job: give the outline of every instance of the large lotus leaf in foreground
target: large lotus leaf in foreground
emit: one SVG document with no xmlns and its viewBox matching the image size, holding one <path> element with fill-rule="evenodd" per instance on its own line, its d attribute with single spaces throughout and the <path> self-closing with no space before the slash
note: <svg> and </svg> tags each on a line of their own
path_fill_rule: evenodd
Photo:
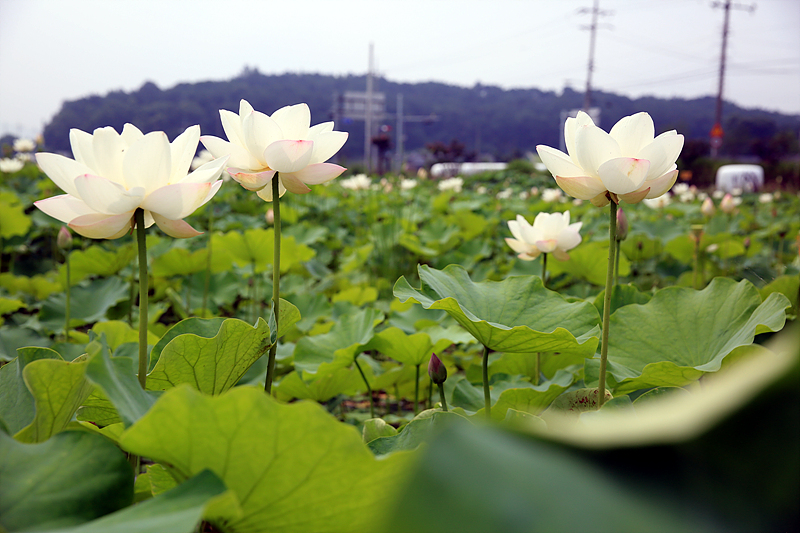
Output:
<svg viewBox="0 0 800 533">
<path fill-rule="evenodd" d="M 207 518 L 222 530 L 243 533 L 268 530 L 274 533 L 290 531 L 374 531 L 377 514 L 396 496 L 392 488 L 400 483 L 408 466 L 407 456 L 399 453 L 380 461 L 376 460 L 353 429 L 336 421 L 318 404 L 307 402 L 280 404 L 257 388 L 237 387 L 217 397 L 205 396 L 186 385 L 166 392 L 146 415 L 123 434 L 120 443 L 123 449 L 171 466 L 174 476 L 187 479 L 205 469 L 213 471 L 237 497 L 242 514 L 226 514 L 225 507 L 215 506 Z"/>
<path fill-rule="evenodd" d="M 619 308 L 611 317 L 608 362 L 609 371 L 617 383 L 615 394 L 656 386 L 683 386 L 705 373 L 719 370 L 724 358 L 737 348 L 751 344 L 756 334 L 783 329 L 785 319 L 785 311 L 791 304 L 781 293 L 773 293 L 762 302 L 758 291 L 749 281 L 736 282 L 727 278 L 716 278 L 702 291 L 679 287 L 671 287 L 658 291 L 649 303 L 642 305 L 630 305 Z"/>
<path fill-rule="evenodd" d="M 589 357 L 595 352 L 598 342 L 600 316 L 595 307 L 588 302 L 568 302 L 560 295 L 544 288 L 541 278 L 533 276 L 513 276 L 499 282 L 488 281 L 476 283 L 471 280 L 466 270 L 458 265 L 450 265 L 440 271 L 421 264 L 418 269 L 422 285 L 420 289 L 413 289 L 403 276 L 394 285 L 394 295 L 402 301 L 411 299 L 427 309 L 443 309 L 485 346 L 492 350 L 513 353 L 528 352 L 558 352 L 568 354 L 579 353 Z"/>
</svg>

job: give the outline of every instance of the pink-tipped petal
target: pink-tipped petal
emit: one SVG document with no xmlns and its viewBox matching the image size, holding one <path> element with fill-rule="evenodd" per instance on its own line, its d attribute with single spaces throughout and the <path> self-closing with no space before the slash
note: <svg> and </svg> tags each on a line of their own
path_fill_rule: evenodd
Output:
<svg viewBox="0 0 800 533">
<path fill-rule="evenodd" d="M 287 190 L 296 194 L 305 194 L 310 192 L 310 188 L 309 188 L 293 174 L 279 174 L 280 181 Z"/>
<path fill-rule="evenodd" d="M 637 157 L 640 149 L 653 141 L 655 133 L 654 123 L 649 114 L 645 112 L 641 112 L 633 115 L 624 117 L 617 122 L 612 128 L 609 133 L 611 137 L 615 139 L 619 145 L 623 156 L 630 157 Z"/>
<path fill-rule="evenodd" d="M 85 202 L 78 198 L 66 194 L 49 198 L 34 202 L 34 205 L 44 213 L 62 222 L 67 223 L 80 216 L 91 214 L 98 214 L 95 210 L 91 209 Z"/>
<path fill-rule="evenodd" d="M 666 173 L 658 178 L 644 183 L 650 190 L 645 198 L 656 198 L 661 196 L 671 189 L 677 179 L 679 171 L 676 169 Z"/>
<path fill-rule="evenodd" d="M 311 164 L 300 170 L 293 173 L 295 177 L 304 183 L 309 185 L 313 185 L 325 183 L 341 175 L 346 169 L 342 166 L 330 163 L 318 163 L 316 164 Z"/>
<path fill-rule="evenodd" d="M 193 213 L 204 201 L 211 187 L 209 183 L 181 183 L 164 186 L 150 193 L 141 204 L 142 208 L 151 212 L 154 217 L 158 215 L 168 219 L 181 219 Z"/>
<path fill-rule="evenodd" d="M 271 143 L 264 151 L 264 158 L 270 169 L 274 169 L 281 173 L 291 173 L 296 172 L 304 168 L 309 164 L 313 149 L 313 142 L 302 140 L 282 140 Z"/>
<path fill-rule="evenodd" d="M 555 178 L 557 183 L 562 190 L 572 197 L 584 200 L 589 200 L 606 191 L 607 189 L 599 179 L 585 176 L 577 177 L 566 177 L 556 176 Z"/>
<path fill-rule="evenodd" d="M 144 198 L 145 192 L 143 188 L 139 187 L 127 190 L 122 186 L 103 177 L 88 175 L 76 177 L 75 184 L 81 199 L 91 208 L 97 212 L 109 215 L 115 215 L 130 212 L 140 206 Z"/>
<path fill-rule="evenodd" d="M 272 170 L 256 173 L 249 173 L 245 170 L 231 167 L 226 170 L 231 176 L 231 177 L 246 189 L 250 191 L 259 191 L 268 185 L 275 174 L 276 171 Z"/>
<path fill-rule="evenodd" d="M 77 190 L 74 183 L 75 179 L 81 175 L 95 173 L 92 169 L 81 163 L 57 154 L 45 153 L 37 153 L 35 156 L 38 164 L 44 173 L 62 190 L 66 193 L 79 198 Z"/>
<path fill-rule="evenodd" d="M 130 229 L 133 212 L 114 215 L 107 215 L 98 213 L 94 214 L 89 214 L 77 217 L 69 223 L 69 227 L 81 235 L 89 238 L 98 239 L 114 239 L 124 236 Z"/>
<path fill-rule="evenodd" d="M 568 155 L 558 150 L 542 145 L 537 145 L 537 152 L 541 159 L 553 176 L 576 177 L 585 176 L 586 172 L 574 163 Z"/>
<path fill-rule="evenodd" d="M 630 204 L 635 204 L 640 202 L 646 197 L 650 190 L 648 186 L 647 188 L 629 193 L 619 195 L 619 200 L 623 201 Z"/>
<path fill-rule="evenodd" d="M 182 219 L 172 220 L 164 217 L 156 213 L 152 213 L 154 221 L 163 232 L 175 238 L 187 238 L 200 235 L 203 233 L 196 230 Z"/>
<path fill-rule="evenodd" d="M 649 161 L 644 159 L 626 158 L 616 158 L 605 162 L 598 169 L 598 173 L 606 189 L 617 194 L 626 194 L 635 191 L 641 187 L 647 176 L 650 165 Z"/>
</svg>

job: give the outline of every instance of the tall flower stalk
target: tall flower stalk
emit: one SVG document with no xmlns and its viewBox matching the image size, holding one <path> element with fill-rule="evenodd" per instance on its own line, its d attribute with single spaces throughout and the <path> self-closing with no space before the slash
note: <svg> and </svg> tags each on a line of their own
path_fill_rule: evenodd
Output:
<svg viewBox="0 0 800 533">
<path fill-rule="evenodd" d="M 146 383 L 148 362 L 147 343 L 148 309 L 149 280 L 147 266 L 146 237 L 145 232 L 144 211 L 141 209 L 137 209 L 134 215 L 137 238 L 139 273 L 139 348 L 138 379 L 142 389 L 146 389 Z"/>
<path fill-rule="evenodd" d="M 257 111 L 245 100 L 241 100 L 238 114 L 225 110 L 220 110 L 221 122 L 228 140 L 206 135 L 200 140 L 215 157 L 229 156 L 228 174 L 247 190 L 254 191 L 262 200 L 275 203 L 273 207 L 275 239 L 273 263 L 273 304 L 274 326 L 277 331 L 280 309 L 280 243 L 281 235 L 279 198 L 289 191 L 298 194 L 310 193 L 309 185 L 325 183 L 339 176 L 345 169 L 341 166 L 325 162 L 341 148 L 348 137 L 347 133 L 333 131 L 333 121 L 310 126 L 311 115 L 307 104 L 299 104 L 278 109 L 270 116 Z M 269 350 L 265 391 L 270 394 L 274 371 L 277 340 Z"/>
<path fill-rule="evenodd" d="M 65 227 L 61 227 L 57 236 L 57 247 L 61 250 L 64 255 L 66 275 L 66 290 L 65 294 L 66 298 L 65 315 L 65 342 L 69 342 L 70 338 L 69 332 L 70 330 L 71 292 L 71 282 L 70 255 L 72 244 L 72 238 L 69 230 Z"/>
<path fill-rule="evenodd" d="M 605 392 L 611 294 L 614 282 L 615 259 L 618 247 L 616 235 L 617 219 L 617 207 L 620 201 L 633 204 L 662 196 L 674 185 L 678 175 L 676 161 L 683 146 L 684 138 L 672 129 L 655 137 L 655 128 L 650 115 L 644 112 L 622 118 L 607 133 L 596 126 L 588 114 L 579 111 L 576 118 L 567 118 L 564 130 L 567 153 L 542 145 L 537 146 L 537 152 L 560 187 L 572 197 L 590 201 L 599 208 L 610 204 L 609 232 L 609 251 L 603 313 L 600 372 L 598 388 L 598 409 L 605 401 Z"/>
</svg>

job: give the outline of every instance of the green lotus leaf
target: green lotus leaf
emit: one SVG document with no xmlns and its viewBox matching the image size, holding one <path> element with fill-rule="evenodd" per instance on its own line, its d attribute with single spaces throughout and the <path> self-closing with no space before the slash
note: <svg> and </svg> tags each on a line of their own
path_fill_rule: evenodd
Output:
<svg viewBox="0 0 800 533">
<path fill-rule="evenodd" d="M 617 309 L 626 305 L 635 304 L 644 304 L 648 302 L 652 296 L 639 290 L 633 285 L 628 284 L 626 285 L 617 285 L 612 288 L 610 311 L 613 314 Z M 603 311 L 605 290 L 602 290 L 594 300 L 594 304 L 601 316 Z"/>
<path fill-rule="evenodd" d="M 21 308 L 25 307 L 25 303 L 18 299 L 14 298 L 10 298 L 0 297 L 0 316 L 15 312 Z M 0 324 L 2 324 L 2 318 L 0 318 Z"/>
<path fill-rule="evenodd" d="M 128 323 L 116 320 L 110 321 L 98 322 L 90 330 L 99 336 L 104 335 L 109 349 L 113 353 L 121 344 L 132 343 L 136 343 L 138 347 L 138 330 L 131 327 Z M 159 339 L 154 333 L 147 331 L 147 341 L 149 345 L 155 345 Z"/>
<path fill-rule="evenodd" d="M 38 300 L 43 300 L 52 294 L 63 291 L 64 284 L 54 281 L 49 273 L 47 276 L 41 275 L 36 275 L 31 277 L 23 276 L 16 276 L 9 272 L 0 273 L 0 287 L 6 289 L 9 294 L 15 295 L 22 293 L 31 295 Z"/>
<path fill-rule="evenodd" d="M 395 434 L 376 437 L 368 442 L 368 446 L 376 456 L 401 451 L 407 451 L 414 450 L 428 438 L 433 432 L 438 431 L 453 420 L 464 420 L 463 416 L 453 412 L 430 409 L 422 412 Z"/>
<path fill-rule="evenodd" d="M 219 396 L 205 396 L 186 385 L 166 392 L 146 415 L 124 433 L 120 443 L 124 450 L 170 465 L 173 475 L 184 480 L 207 468 L 218 475 L 238 499 L 241 514 L 232 516 L 219 507 L 207 514 L 206 519 L 224 531 L 262 532 L 268 523 L 270 532 L 306 531 L 325 532 L 372 530 L 382 510 L 396 496 L 392 486 L 397 486 L 408 466 L 408 456 L 398 454 L 380 461 L 375 459 L 353 429 L 338 422 L 319 405 L 311 402 L 280 404 L 258 388 L 237 387 Z"/>
<path fill-rule="evenodd" d="M 714 235 L 703 233 L 700 243 L 700 250 L 707 254 L 712 253 L 707 250 L 710 245 L 717 245 L 713 254 L 725 259 L 738 256 L 744 254 L 743 238 L 734 236 L 728 233 L 721 233 Z M 692 264 L 695 250 L 695 241 L 691 235 L 684 235 L 684 236 L 676 238 L 667 243 L 665 251 L 680 261 L 687 264 Z"/>
<path fill-rule="evenodd" d="M 214 234 L 212 238 L 213 254 L 225 254 L 233 260 L 239 267 L 248 267 L 255 265 L 256 272 L 264 272 L 273 260 L 274 238 L 274 230 L 256 228 L 247 230 L 243 233 L 233 231 L 225 234 Z M 305 245 L 297 243 L 293 236 L 281 236 L 281 260 L 280 269 L 282 273 L 288 272 L 291 268 L 314 257 L 315 253 L 313 249 Z"/>
<path fill-rule="evenodd" d="M 251 365 L 270 349 L 270 331 L 266 321 L 260 318 L 254 327 L 241 320 L 231 318 L 221 321 L 217 320 L 189 319 L 190 323 L 179 328 L 185 333 L 174 335 L 162 349 L 153 370 L 147 376 L 147 390 L 165 390 L 185 383 L 207 394 L 219 394 L 234 386 Z M 193 327 L 197 328 L 195 333 L 186 332 Z"/>
<path fill-rule="evenodd" d="M 87 286 L 80 286 L 71 288 L 71 301 L 70 326 L 76 326 L 96 322 L 105 318 L 108 310 L 119 302 L 129 298 L 129 284 L 118 277 L 92 280 Z M 63 330 L 65 320 L 66 298 L 65 292 L 51 296 L 43 303 L 39 316 L 40 322 L 53 331 Z"/>
<path fill-rule="evenodd" d="M 357 369 L 348 367 L 328 368 L 324 367 L 315 374 L 306 374 L 311 380 L 304 380 L 299 372 L 292 372 L 284 376 L 278 384 L 272 387 L 277 393 L 293 399 L 308 399 L 320 402 L 325 402 L 338 395 L 343 394 L 353 395 L 365 390 L 363 379 Z"/>
<path fill-rule="evenodd" d="M 727 278 L 715 278 L 702 292 L 678 286 L 659 290 L 647 304 L 622 306 L 611 316 L 608 360 L 610 373 L 616 381 L 615 394 L 657 386 L 682 386 L 698 378 L 704 373 L 718 371 L 724 359 L 737 347 L 751 344 L 756 334 L 783 329 L 785 321 L 785 311 L 791 304 L 783 294 L 773 293 L 762 303 L 758 290 L 748 281 L 736 282 Z"/>
<path fill-rule="evenodd" d="M 153 393 L 149 393 L 143 390 L 137 378 L 137 362 L 128 357 L 110 357 L 108 350 L 103 350 L 89 361 L 86 371 L 86 377 L 102 389 L 104 393 L 114 406 L 125 426 L 129 426 L 145 414 L 155 402 L 156 398 Z"/>
<path fill-rule="evenodd" d="M 33 397 L 35 406 L 35 415 L 32 422 L 13 436 L 21 442 L 36 443 L 45 441 L 66 427 L 76 411 L 89 396 L 95 386 L 86 377 L 87 360 L 80 360 L 69 362 L 57 359 L 44 358 L 30 362 L 21 370 L 24 380 Z"/>
<path fill-rule="evenodd" d="M 765 299 L 771 294 L 776 292 L 782 294 L 788 298 L 791 304 L 791 308 L 787 311 L 787 315 L 797 316 L 798 304 L 798 297 L 800 294 L 800 275 L 784 275 L 777 278 L 759 290 L 761 297 Z"/>
<path fill-rule="evenodd" d="M 418 269 L 422 285 L 422 289 L 413 289 L 403 276 L 395 284 L 394 295 L 403 301 L 411 299 L 427 309 L 443 309 L 485 346 L 492 350 L 506 352 L 542 352 L 579 353 L 588 357 L 595 352 L 598 342 L 598 325 L 600 318 L 594 306 L 587 302 L 568 302 L 559 294 L 545 289 L 540 278 L 533 276 L 510 277 L 500 282 L 486 281 L 475 284 L 460 265 L 451 265 L 440 271 L 421 264 Z"/>
<path fill-rule="evenodd" d="M 70 284 L 74 285 L 87 277 L 94 276 L 109 277 L 114 276 L 127 266 L 135 265 L 137 250 L 133 245 L 120 246 L 112 250 L 107 250 L 97 243 L 84 250 L 75 250 L 70 253 Z M 64 288 L 66 286 L 66 268 L 63 264 L 59 269 L 59 280 Z"/>
<path fill-rule="evenodd" d="M 208 249 L 201 249 L 193 252 L 185 248 L 173 248 L 153 260 L 151 272 L 154 277 L 168 277 L 180 275 L 187 275 L 205 271 L 208 266 Z M 230 270 L 232 263 L 232 258 L 224 252 L 216 253 L 212 251 L 211 264 L 211 272 L 216 273 Z"/>
<path fill-rule="evenodd" d="M 436 340 L 432 339 L 428 331 L 424 331 L 409 335 L 399 328 L 395 327 L 390 327 L 375 335 L 368 346 L 399 362 L 414 366 L 428 363 L 432 353 L 440 353 L 456 342 L 447 338 L 445 334 Z M 463 336 L 463 330 L 459 331 L 453 331 L 454 335 L 459 337 Z"/>
<path fill-rule="evenodd" d="M 307 292 L 303 292 L 292 297 L 292 302 L 298 309 L 302 317 L 296 324 L 297 328 L 303 332 L 309 331 L 317 322 L 320 318 L 324 318 L 330 316 L 331 310 L 331 304 L 323 293 Z"/>
<path fill-rule="evenodd" d="M 115 511 L 130 504 L 133 498 L 133 472 L 124 454 L 111 441 L 99 435 L 85 432 L 66 431 L 41 444 L 22 444 L 0 432 L 0 529 L 11 531 L 49 530 L 81 524 Z"/>
<path fill-rule="evenodd" d="M 374 335 L 374 327 L 383 320 L 383 314 L 375 309 L 367 308 L 341 317 L 328 333 L 320 335 L 303 337 L 297 343 L 294 351 L 295 369 L 305 372 L 314 373 L 321 370 L 350 366 L 357 355 L 368 348 L 368 344 Z"/>
<path fill-rule="evenodd" d="M 381 418 L 372 418 L 365 421 L 362 430 L 362 439 L 366 444 L 380 437 L 389 437 L 397 434 L 398 430 L 386 422 Z"/>
<path fill-rule="evenodd" d="M 567 371 L 559 370 L 552 380 L 527 388 L 516 388 L 504 390 L 493 406 L 491 414 L 494 420 L 501 421 L 506 418 L 506 413 L 509 409 L 534 415 L 540 414 L 560 395 L 571 386 L 575 377 Z"/>
<path fill-rule="evenodd" d="M 106 396 L 101 389 L 95 388 L 82 404 L 77 413 L 77 418 L 79 421 L 90 422 L 102 428 L 118 424 L 122 425 L 122 420 L 114 405 Z"/>
<path fill-rule="evenodd" d="M 7 239 L 17 236 L 22 236 L 26 235 L 31 225 L 31 218 L 25 214 L 25 207 L 20 201 L 16 194 L 12 192 L 4 191 L 0 193 L 0 238 Z"/>
<path fill-rule="evenodd" d="M 550 260 L 547 266 L 549 276 L 554 277 L 559 274 L 566 273 L 577 278 L 585 280 L 595 285 L 601 286 L 605 285 L 608 262 L 608 241 L 595 241 L 582 244 L 578 247 L 569 251 L 570 259 L 566 261 Z M 630 273 L 630 265 L 624 254 L 620 259 L 619 275 L 624 277 Z"/>
<path fill-rule="evenodd" d="M 61 356 L 56 352 L 47 348 L 27 347 L 18 349 L 18 357 L 0 368 L 0 419 L 10 434 L 15 434 L 28 425 L 34 420 L 35 412 L 35 405 L 34 398 L 25 384 L 23 376 L 23 370 L 28 363 L 41 359 L 47 359 L 62 360 Z"/>
<path fill-rule="evenodd" d="M 226 493 L 227 489 L 224 484 L 215 474 L 207 470 L 156 497 L 85 524 L 73 528 L 56 530 L 49 533 L 149 533 L 156 532 L 192 533 L 196 531 L 203 515 L 211 502 Z"/>
</svg>

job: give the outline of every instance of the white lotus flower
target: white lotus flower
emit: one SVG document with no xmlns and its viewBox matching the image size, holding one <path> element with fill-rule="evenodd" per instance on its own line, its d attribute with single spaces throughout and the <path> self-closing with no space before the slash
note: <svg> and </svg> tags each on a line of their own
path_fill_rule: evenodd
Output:
<svg viewBox="0 0 800 533">
<path fill-rule="evenodd" d="M 766 204 L 771 203 L 773 200 L 773 195 L 769 193 L 762 193 L 758 198 L 759 203 Z"/>
<path fill-rule="evenodd" d="M 641 202 L 653 209 L 659 209 L 663 208 L 667 206 L 671 203 L 671 195 L 666 194 L 656 198 L 650 199 L 646 198 Z"/>
<path fill-rule="evenodd" d="M 553 203 L 558 202 L 562 199 L 563 195 L 561 189 L 552 188 L 548 188 L 543 191 L 541 197 L 542 200 L 548 203 Z"/>
<path fill-rule="evenodd" d="M 273 201 L 271 181 L 275 173 L 279 172 L 279 197 L 287 191 L 302 194 L 310 192 L 308 185 L 325 183 L 339 176 L 346 169 L 341 166 L 325 162 L 338 152 L 348 138 L 348 133 L 333 131 L 333 122 L 322 123 L 310 127 L 311 115 L 308 105 L 304 103 L 280 108 L 270 116 L 257 111 L 245 100 L 241 100 L 238 114 L 225 110 L 219 110 L 223 128 L 229 141 L 212 136 L 203 136 L 201 140 L 205 146 L 216 157 L 230 155 L 228 173 L 246 189 L 254 191 L 265 201 Z"/>
<path fill-rule="evenodd" d="M 643 112 L 623 118 L 607 133 L 595 125 L 587 113 L 579 112 L 576 118 L 568 118 L 565 125 L 565 138 L 568 154 L 543 145 L 537 146 L 537 151 L 560 187 L 569 195 L 584 200 L 591 200 L 593 204 L 601 207 L 608 204 L 610 200 L 637 203 L 646 198 L 657 198 L 667 192 L 675 182 L 678 174 L 675 162 L 683 146 L 684 138 L 673 130 L 654 137 L 654 124 L 649 114 Z"/>
<path fill-rule="evenodd" d="M 219 159 L 205 164 L 187 176 L 200 136 L 200 126 L 190 126 L 171 143 L 164 132 L 143 133 L 131 124 L 125 124 L 121 135 L 110 127 L 98 128 L 91 134 L 75 129 L 70 130 L 70 139 L 74 160 L 57 154 L 37 153 L 36 158 L 40 167 L 65 194 L 36 202 L 35 206 L 50 216 L 68 224 L 76 232 L 86 237 L 100 239 L 117 239 L 132 229 L 134 212 L 138 208 L 143 209 L 146 228 L 155 223 L 167 234 L 177 238 L 183 238 L 201 234 L 182 219 L 210 200 L 222 184 L 219 177 L 227 158 Z"/>
<path fill-rule="evenodd" d="M 372 184 L 371 179 L 365 174 L 357 174 L 357 175 L 344 179 L 339 182 L 342 187 L 351 190 L 364 190 L 369 189 Z"/>
<path fill-rule="evenodd" d="M 34 151 L 36 147 L 36 143 L 32 140 L 23 138 L 19 138 L 14 140 L 13 147 L 14 152 L 30 152 Z"/>
<path fill-rule="evenodd" d="M 402 190 L 410 190 L 416 187 L 418 183 L 417 180 L 411 179 L 402 179 L 400 186 Z"/>
<path fill-rule="evenodd" d="M 582 239 L 579 232 L 583 222 L 569 224 L 570 215 L 568 211 L 562 213 L 539 213 L 535 218 L 532 227 L 522 215 L 517 215 L 516 220 L 508 221 L 508 226 L 514 238 L 505 238 L 507 244 L 517 253 L 519 258 L 528 261 L 533 260 L 542 253 L 552 253 L 558 260 L 565 260 L 569 259 L 568 251 L 580 244 Z"/>
<path fill-rule="evenodd" d="M 438 187 L 439 191 L 452 191 L 456 193 L 461 193 L 463 186 L 463 179 L 460 177 L 454 177 L 452 178 L 446 179 L 439 182 Z"/>
<path fill-rule="evenodd" d="M 9 158 L 0 159 L 0 172 L 7 173 L 14 173 L 22 169 L 24 165 L 24 162 L 17 159 Z"/>
</svg>

